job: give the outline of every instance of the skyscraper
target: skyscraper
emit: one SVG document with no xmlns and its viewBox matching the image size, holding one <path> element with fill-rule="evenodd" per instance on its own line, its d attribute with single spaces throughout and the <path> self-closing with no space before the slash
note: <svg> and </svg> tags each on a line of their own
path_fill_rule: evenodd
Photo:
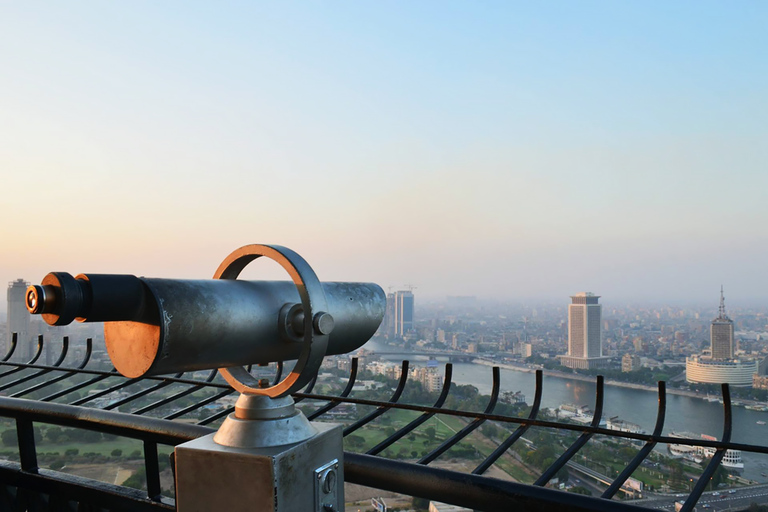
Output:
<svg viewBox="0 0 768 512">
<path fill-rule="evenodd" d="M 712 321 L 710 330 L 711 352 L 713 360 L 726 360 L 734 358 L 734 323 L 727 315 L 725 310 L 723 289 L 721 285 L 721 293 L 718 317 Z"/>
<path fill-rule="evenodd" d="M 723 289 L 721 285 L 721 296 L 718 316 L 711 322 L 710 333 L 710 350 L 711 354 L 693 355 L 686 358 L 686 378 L 689 383 L 727 383 L 733 386 L 751 386 L 753 382 L 753 376 L 759 372 L 759 361 L 755 359 L 735 359 L 734 332 L 734 323 L 728 316 L 725 310 Z"/>
<path fill-rule="evenodd" d="M 395 294 L 388 292 L 386 300 L 386 308 L 384 320 L 383 320 L 381 329 L 382 329 L 384 334 L 389 338 L 393 338 L 395 330 Z"/>
<path fill-rule="evenodd" d="M 20 349 L 28 344 L 31 337 L 30 328 L 30 315 L 26 308 L 25 303 L 26 290 L 29 284 L 22 279 L 18 279 L 9 283 L 7 291 L 7 328 L 8 333 L 5 350 L 1 353 L 5 354 L 11 342 L 12 335 L 15 331 L 18 335 L 18 344 L 16 354 L 23 353 Z"/>
<path fill-rule="evenodd" d="M 403 337 L 409 330 L 413 329 L 414 313 L 414 294 L 410 291 L 396 291 L 393 296 L 394 304 L 394 335 L 398 337 Z"/>
<path fill-rule="evenodd" d="M 561 363 L 566 367 L 584 369 L 602 367 L 607 363 L 608 358 L 603 357 L 602 346 L 602 337 L 601 316 L 602 306 L 597 302 L 600 297 L 588 292 L 582 292 L 570 297 L 572 301 L 568 309 L 568 351 L 566 356 L 561 356 Z"/>
</svg>

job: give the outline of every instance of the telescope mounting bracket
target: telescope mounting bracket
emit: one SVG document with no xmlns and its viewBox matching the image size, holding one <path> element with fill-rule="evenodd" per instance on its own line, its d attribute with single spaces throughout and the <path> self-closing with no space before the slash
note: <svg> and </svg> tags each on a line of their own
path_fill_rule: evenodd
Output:
<svg viewBox="0 0 768 512">
<path fill-rule="evenodd" d="M 229 384 L 240 393 L 278 398 L 287 396 L 305 387 L 311 380 L 319 369 L 327 350 L 330 331 L 333 325 L 333 321 L 329 314 L 326 296 L 319 280 L 309 264 L 297 253 L 285 247 L 274 245 L 251 244 L 241 247 L 229 255 L 220 265 L 214 275 L 214 279 L 236 279 L 246 266 L 259 257 L 266 257 L 280 264 L 289 274 L 298 290 L 303 311 L 303 345 L 300 355 L 292 372 L 281 381 L 270 387 L 260 387 L 259 381 L 242 367 L 221 368 L 220 372 Z"/>
</svg>

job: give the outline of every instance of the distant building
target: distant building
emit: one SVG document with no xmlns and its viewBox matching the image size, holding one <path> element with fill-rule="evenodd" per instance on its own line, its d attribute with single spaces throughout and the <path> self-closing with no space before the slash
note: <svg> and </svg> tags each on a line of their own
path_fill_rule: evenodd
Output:
<svg viewBox="0 0 768 512">
<path fill-rule="evenodd" d="M 582 292 L 570 297 L 572 301 L 568 309 L 568 352 L 566 356 L 560 356 L 561 364 L 566 367 L 584 369 L 605 367 L 609 358 L 603 356 L 601 320 L 602 306 L 597 302 L 600 297 L 588 292 Z"/>
<path fill-rule="evenodd" d="M 639 356 L 632 354 L 625 354 L 622 358 L 622 372 L 630 372 L 638 370 L 641 366 L 641 359 Z"/>
<path fill-rule="evenodd" d="M 691 383 L 727 383 L 733 386 L 753 386 L 753 377 L 758 371 L 758 360 L 752 360 L 741 361 L 739 360 L 719 361 L 701 356 L 694 355 L 686 358 L 686 380 Z"/>
<path fill-rule="evenodd" d="M 8 284 L 7 295 L 7 340 L 5 349 L 1 352 L 5 354 L 11 342 L 13 332 L 18 333 L 16 354 L 28 354 L 31 350 L 31 343 L 32 335 L 30 331 L 30 314 L 26 308 L 26 290 L 29 284 L 22 279 L 18 279 Z"/>
<path fill-rule="evenodd" d="M 759 361 L 734 359 L 734 330 L 733 321 L 726 315 L 723 291 L 722 286 L 718 316 L 712 321 L 710 329 L 710 349 L 709 354 L 690 356 L 686 358 L 686 380 L 691 383 L 727 383 L 733 386 L 741 386 L 748 387 L 753 385 L 753 376 L 759 372 Z"/>
<path fill-rule="evenodd" d="M 395 327 L 395 295 L 392 293 L 387 294 L 385 316 L 382 323 L 383 334 L 390 338 L 394 337 Z"/>
<path fill-rule="evenodd" d="M 435 360 L 430 360 L 427 365 L 427 367 L 415 367 L 410 370 L 410 377 L 415 381 L 420 382 L 426 391 L 431 392 L 436 392 L 442 389 L 444 380 L 442 376 L 439 372 L 439 363 Z"/>
<path fill-rule="evenodd" d="M 760 389 L 768 389 L 768 376 L 758 374 L 754 374 L 752 384 L 753 388 Z"/>
<path fill-rule="evenodd" d="M 515 352 L 524 358 L 532 357 L 532 344 L 527 342 L 521 342 L 516 345 L 516 350 Z"/>
<path fill-rule="evenodd" d="M 721 293 L 718 317 L 712 321 L 710 329 L 711 350 L 712 360 L 728 360 L 734 358 L 734 323 L 727 315 L 725 310 L 723 290 L 721 285 Z"/>
<path fill-rule="evenodd" d="M 404 337 L 405 333 L 413 329 L 414 315 L 414 294 L 410 291 L 398 291 L 393 294 L 394 320 L 394 336 L 399 337 Z"/>
</svg>

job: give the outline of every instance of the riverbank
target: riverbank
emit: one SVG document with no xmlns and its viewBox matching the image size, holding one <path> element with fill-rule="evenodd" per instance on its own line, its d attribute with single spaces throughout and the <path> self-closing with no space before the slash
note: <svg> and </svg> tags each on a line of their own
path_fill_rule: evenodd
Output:
<svg viewBox="0 0 768 512">
<path fill-rule="evenodd" d="M 544 375 L 587 382 L 595 382 L 595 377 L 577 374 L 578 373 L 560 371 L 556 370 L 542 369 Z M 527 373 L 535 373 L 536 369 L 527 367 L 500 363 L 479 358 L 475 358 L 472 362 L 476 364 L 487 366 L 498 366 L 505 369 L 510 370 Z M 611 379 L 604 379 L 604 385 L 610 386 L 649 391 L 654 393 L 658 393 L 657 387 L 640 384 L 624 382 Z M 683 396 L 705 400 L 708 398 L 708 395 L 689 390 L 684 390 L 668 387 L 666 389 L 667 394 Z M 752 403 L 757 404 L 757 402 L 746 400 L 739 400 L 743 403 L 748 404 Z"/>
</svg>

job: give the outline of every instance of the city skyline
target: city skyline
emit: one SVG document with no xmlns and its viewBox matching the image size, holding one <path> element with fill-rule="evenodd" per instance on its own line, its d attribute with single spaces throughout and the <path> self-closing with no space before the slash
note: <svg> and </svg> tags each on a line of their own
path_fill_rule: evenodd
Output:
<svg viewBox="0 0 768 512">
<path fill-rule="evenodd" d="M 456 294 L 496 298 L 557 299 L 579 289 L 597 289 L 614 300 L 706 300 L 714 284 L 727 283 L 729 294 L 741 301 L 768 301 L 762 274 L 768 239 L 759 228 L 768 222 L 765 122 L 768 117 L 765 4 L 627 3 L 613 6 L 587 1 L 576 6 L 563 2 L 550 7 L 516 2 L 493 2 L 479 6 L 457 3 L 328 5 L 228 4 L 214 10 L 202 3 L 45 5 L 5 4 L 0 9 L 1 82 L 0 175 L 4 193 L 0 206 L 0 279 L 37 282 L 49 271 L 124 273 L 157 277 L 208 278 L 231 250 L 249 243 L 277 243 L 302 253 L 323 280 L 374 281 L 386 287 L 414 283 L 425 300 Z M 718 251 L 712 251 L 712 233 L 718 233 Z"/>
</svg>

